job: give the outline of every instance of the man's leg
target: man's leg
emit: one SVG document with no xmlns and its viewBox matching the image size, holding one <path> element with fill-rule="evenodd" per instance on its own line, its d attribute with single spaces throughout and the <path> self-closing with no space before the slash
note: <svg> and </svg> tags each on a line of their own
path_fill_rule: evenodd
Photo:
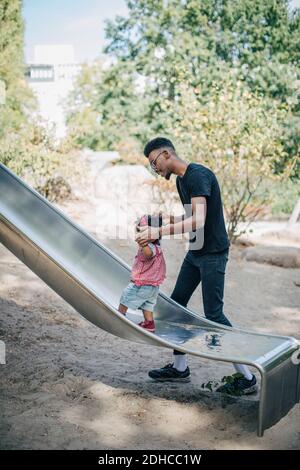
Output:
<svg viewBox="0 0 300 470">
<path fill-rule="evenodd" d="M 200 270 L 189 261 L 189 257 L 187 255 L 184 260 L 180 271 L 173 291 L 170 297 L 182 306 L 186 307 L 193 293 L 201 281 Z M 185 371 L 187 367 L 187 355 L 175 349 L 173 353 L 174 357 L 174 367 L 181 372 Z"/>
<path fill-rule="evenodd" d="M 193 293 L 199 284 L 201 280 L 200 270 L 190 262 L 188 254 L 184 260 L 181 267 L 174 289 L 170 297 L 182 306 L 186 307 Z"/>
<path fill-rule="evenodd" d="M 226 266 L 228 258 L 228 254 L 223 254 L 221 255 L 204 256 L 202 260 L 199 260 L 199 264 L 202 280 L 202 290 L 204 310 L 205 315 L 208 319 L 221 324 L 229 326 L 233 326 L 223 312 L 223 303 L 225 276 Z M 235 370 L 243 376 L 241 379 L 237 379 L 234 385 L 234 388 L 238 389 L 240 388 L 243 393 L 252 393 L 256 388 L 256 381 L 255 377 L 247 366 L 242 364 L 234 364 Z M 231 393 L 233 388 L 232 384 L 226 385 L 219 388 L 218 391 Z"/>
<path fill-rule="evenodd" d="M 182 306 L 186 307 L 193 293 L 201 281 L 200 270 L 189 261 L 189 256 L 187 255 L 184 260 L 182 265 L 173 291 L 170 297 Z M 190 374 L 189 368 L 187 366 L 187 361 L 186 354 L 182 353 L 179 351 L 173 350 L 174 357 L 173 364 L 169 364 L 165 367 L 161 369 L 154 369 L 149 372 L 149 376 L 153 379 L 159 381 L 188 381 Z"/>
<path fill-rule="evenodd" d="M 196 262 L 199 266 L 202 282 L 202 292 L 204 312 L 205 316 L 210 320 L 228 326 L 233 326 L 223 312 L 223 301 L 224 293 L 225 273 L 228 257 L 228 253 L 224 254 L 220 254 L 204 255 L 203 257 L 199 257 Z"/>
</svg>

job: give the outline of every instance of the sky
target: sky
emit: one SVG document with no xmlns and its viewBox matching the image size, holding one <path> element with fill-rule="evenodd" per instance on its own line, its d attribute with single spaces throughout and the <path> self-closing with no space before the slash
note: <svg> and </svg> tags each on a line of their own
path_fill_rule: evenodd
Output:
<svg viewBox="0 0 300 470">
<path fill-rule="evenodd" d="M 33 61 L 33 49 L 34 45 L 43 44 L 73 44 L 75 52 L 75 60 L 79 62 L 91 61 L 100 56 L 105 43 L 105 18 L 114 19 L 116 15 L 127 16 L 126 0 L 23 0 L 23 15 L 25 22 L 25 58 L 27 63 Z M 300 7 L 300 0 L 291 0 L 292 7 Z"/>
<path fill-rule="evenodd" d="M 79 62 L 90 61 L 100 56 L 105 42 L 105 18 L 114 19 L 116 15 L 127 16 L 127 9 L 125 0 L 23 0 L 23 15 L 25 22 L 25 58 L 27 63 L 33 61 L 34 45 L 57 44 L 73 44 L 75 51 L 75 60 Z"/>
</svg>

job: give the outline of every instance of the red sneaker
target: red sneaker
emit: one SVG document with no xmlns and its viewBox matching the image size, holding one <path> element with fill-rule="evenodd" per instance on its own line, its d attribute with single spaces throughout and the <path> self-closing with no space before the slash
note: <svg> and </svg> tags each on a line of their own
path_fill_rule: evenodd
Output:
<svg viewBox="0 0 300 470">
<path fill-rule="evenodd" d="M 141 322 L 138 325 L 143 328 L 150 332 L 155 332 L 155 325 L 154 321 L 145 320 Z"/>
</svg>

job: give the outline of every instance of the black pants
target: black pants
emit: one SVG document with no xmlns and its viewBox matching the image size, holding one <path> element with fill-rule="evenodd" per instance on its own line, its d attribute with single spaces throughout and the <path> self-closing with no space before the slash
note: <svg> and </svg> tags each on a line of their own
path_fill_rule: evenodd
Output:
<svg viewBox="0 0 300 470">
<path fill-rule="evenodd" d="M 223 313 L 223 306 L 224 286 L 226 265 L 228 260 L 228 250 L 221 253 L 209 254 L 199 256 L 195 255 L 192 250 L 188 252 L 184 260 L 176 282 L 175 287 L 170 297 L 180 304 L 186 307 L 194 291 L 201 282 L 204 311 L 206 318 L 212 321 L 229 326 L 233 326 Z M 184 354 L 184 353 L 174 350 L 174 354 Z"/>
</svg>

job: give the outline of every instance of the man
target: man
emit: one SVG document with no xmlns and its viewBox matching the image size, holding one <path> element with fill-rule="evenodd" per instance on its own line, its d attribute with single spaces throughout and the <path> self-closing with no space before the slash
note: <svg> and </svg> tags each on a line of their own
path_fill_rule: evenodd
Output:
<svg viewBox="0 0 300 470">
<path fill-rule="evenodd" d="M 201 164 L 189 163 L 178 157 L 174 146 L 169 139 L 158 137 L 148 142 L 144 149 L 144 154 L 153 170 L 168 181 L 173 173 L 177 175 L 176 184 L 181 201 L 185 208 L 185 214 L 179 217 L 169 216 L 163 216 L 163 227 L 155 228 L 147 226 L 142 227 L 136 239 L 141 246 L 161 236 L 190 232 L 190 244 L 177 279 L 171 298 L 183 306 L 187 306 L 188 302 L 196 288 L 201 283 L 205 318 L 224 325 L 233 326 L 223 312 L 223 303 L 225 272 L 229 249 L 229 242 L 225 226 L 220 190 L 217 179 L 213 172 Z M 153 379 L 160 382 L 169 381 L 185 382 L 190 380 L 190 372 L 185 354 L 174 350 L 174 362 L 162 368 L 151 370 L 148 375 Z M 256 391 L 256 379 L 247 366 L 240 364 L 234 364 L 235 369 L 238 373 L 233 377 L 233 381 L 218 388 L 217 391 L 236 394 L 248 394 Z"/>
</svg>

